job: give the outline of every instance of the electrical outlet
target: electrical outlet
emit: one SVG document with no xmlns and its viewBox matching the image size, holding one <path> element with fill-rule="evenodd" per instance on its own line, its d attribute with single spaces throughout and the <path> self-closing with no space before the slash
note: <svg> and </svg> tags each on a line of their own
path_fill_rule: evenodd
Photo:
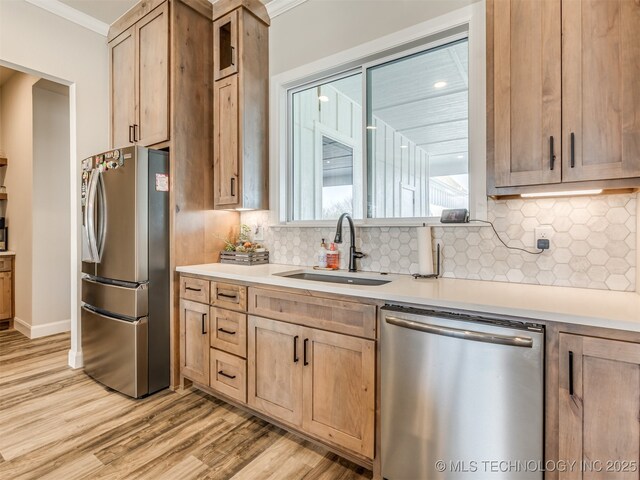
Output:
<svg viewBox="0 0 640 480">
<path fill-rule="evenodd" d="M 546 249 L 550 248 L 550 241 L 552 236 L 554 232 L 553 227 L 549 225 L 545 225 L 534 228 L 534 248 Z"/>
<path fill-rule="evenodd" d="M 256 241 L 264 241 L 264 230 L 262 225 L 255 225 L 253 235 L 253 239 Z"/>
</svg>

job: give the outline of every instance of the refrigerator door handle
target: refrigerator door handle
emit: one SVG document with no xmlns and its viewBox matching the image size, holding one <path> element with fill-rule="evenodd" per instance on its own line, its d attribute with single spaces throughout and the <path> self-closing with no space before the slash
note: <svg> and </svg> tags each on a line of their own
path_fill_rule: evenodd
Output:
<svg viewBox="0 0 640 480">
<path fill-rule="evenodd" d="M 96 239 L 94 234 L 94 239 L 96 242 L 97 264 L 101 261 L 104 250 L 105 244 L 107 225 L 107 203 L 106 192 L 104 184 L 104 180 L 102 174 L 98 172 L 98 177 L 96 190 L 99 201 L 98 204 L 99 207 L 98 212 L 98 234 Z"/>
<path fill-rule="evenodd" d="M 88 234 L 89 248 L 89 257 L 88 262 L 95 263 L 99 262 L 98 255 L 95 226 L 96 204 L 96 194 L 98 177 L 99 173 L 95 168 L 91 173 L 89 181 L 89 185 L 87 195 L 87 202 L 85 210 L 85 221 Z"/>
</svg>

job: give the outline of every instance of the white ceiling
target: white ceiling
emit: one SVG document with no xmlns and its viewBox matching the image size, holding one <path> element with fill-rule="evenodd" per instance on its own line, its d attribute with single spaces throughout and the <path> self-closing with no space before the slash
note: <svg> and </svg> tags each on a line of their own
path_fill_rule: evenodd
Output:
<svg viewBox="0 0 640 480">
<path fill-rule="evenodd" d="M 58 0 L 61 2 L 81 12 L 109 25 L 111 24 L 136 4 L 140 0 Z M 265 5 L 272 0 L 262 0 Z M 215 3 L 215 1 L 209 0 Z"/>
<path fill-rule="evenodd" d="M 58 0 L 65 4 L 102 22 L 110 25 L 138 2 L 138 0 Z"/>
</svg>

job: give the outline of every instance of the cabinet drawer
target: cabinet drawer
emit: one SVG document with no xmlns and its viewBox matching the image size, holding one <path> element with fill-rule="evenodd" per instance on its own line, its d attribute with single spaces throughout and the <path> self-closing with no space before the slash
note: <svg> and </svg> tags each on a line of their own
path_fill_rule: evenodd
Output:
<svg viewBox="0 0 640 480">
<path fill-rule="evenodd" d="M 218 282 L 211 282 L 211 305 L 228 309 L 239 311 L 246 311 L 247 303 L 247 288 L 243 286 Z"/>
<path fill-rule="evenodd" d="M 180 286 L 180 296 L 185 299 L 203 303 L 209 303 L 209 281 L 190 277 L 181 277 Z"/>
<path fill-rule="evenodd" d="M 11 271 L 12 264 L 12 260 L 11 257 L 0 257 L 0 272 L 4 272 Z"/>
<path fill-rule="evenodd" d="M 242 402 L 246 403 L 246 360 L 240 358 L 235 356 L 212 348 L 210 351 L 210 387 L 226 395 Z"/>
<path fill-rule="evenodd" d="M 210 346 L 235 355 L 246 358 L 247 320 L 246 314 L 223 309 L 212 306 L 210 315 L 211 321 Z"/>
<path fill-rule="evenodd" d="M 249 287 L 249 313 L 269 318 L 291 322 L 316 328 L 368 338 L 376 339 L 376 306 L 330 298 L 314 297 L 306 295 L 272 290 L 256 287 Z"/>
</svg>

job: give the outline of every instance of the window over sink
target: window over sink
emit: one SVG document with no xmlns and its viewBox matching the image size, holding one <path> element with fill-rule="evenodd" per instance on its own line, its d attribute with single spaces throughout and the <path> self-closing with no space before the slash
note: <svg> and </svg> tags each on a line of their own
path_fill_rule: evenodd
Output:
<svg viewBox="0 0 640 480">
<path fill-rule="evenodd" d="M 468 208 L 474 217 L 482 219 L 486 214 L 486 180 L 484 27 L 470 18 L 448 29 L 436 28 L 437 33 L 412 39 L 333 66 L 330 59 L 309 67 L 310 74 L 302 77 L 299 69 L 286 81 L 287 73 L 274 78 L 280 97 L 273 104 L 280 104 L 279 152 L 280 156 L 279 187 L 279 222 L 295 224 L 333 222 L 344 212 L 349 212 L 359 225 L 417 224 L 438 219 L 443 209 Z"/>
</svg>

